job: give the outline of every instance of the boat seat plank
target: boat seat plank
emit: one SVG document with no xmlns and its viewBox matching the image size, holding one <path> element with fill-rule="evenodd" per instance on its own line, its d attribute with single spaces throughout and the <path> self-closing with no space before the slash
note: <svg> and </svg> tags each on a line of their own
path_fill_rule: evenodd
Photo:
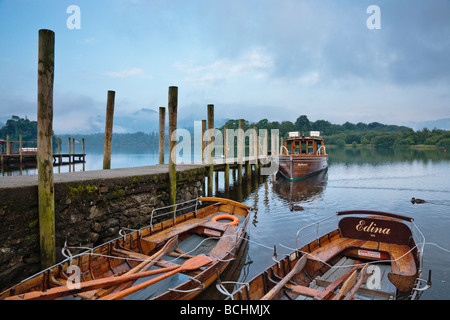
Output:
<svg viewBox="0 0 450 320">
<path fill-rule="evenodd" d="M 211 250 L 210 255 L 214 257 L 215 256 L 221 258 L 225 257 L 228 253 L 228 252 L 233 246 L 235 241 L 238 236 L 238 231 L 239 233 L 241 229 L 231 225 L 227 225 L 227 228 L 220 239 L 217 243 L 215 247 Z"/>
<path fill-rule="evenodd" d="M 316 277 L 316 281 L 327 281 L 331 283 L 340 277 L 347 271 L 350 269 L 346 268 L 346 266 L 347 266 L 352 269 L 355 260 L 347 257 L 344 257 L 338 261 L 333 267 L 326 271 L 323 275 Z"/>
<path fill-rule="evenodd" d="M 311 260 L 315 260 L 327 262 L 332 258 L 343 251 L 349 248 L 362 246 L 365 242 L 365 240 L 354 239 L 350 238 L 343 238 L 343 237 L 335 240 L 319 247 L 311 252 L 308 258 Z"/>
<path fill-rule="evenodd" d="M 160 231 L 159 231 L 152 235 L 145 237 L 146 240 L 151 241 L 152 241 L 159 244 L 160 243 L 168 239 L 187 231 L 192 228 L 204 222 L 208 221 L 210 217 L 206 217 L 204 218 L 197 218 L 179 223 L 176 226 L 176 228 L 170 228 Z"/>
<path fill-rule="evenodd" d="M 347 249 L 360 247 L 360 248 L 384 251 L 390 254 L 390 259 L 395 261 L 391 261 L 392 267 L 392 272 L 398 274 L 411 276 L 416 274 L 416 267 L 414 257 L 408 246 L 404 245 L 392 244 L 349 238 L 342 237 L 324 245 L 312 251 L 308 259 L 328 262 L 333 257 Z"/>
<path fill-rule="evenodd" d="M 392 267 L 392 271 L 398 274 L 412 276 L 416 274 L 416 266 L 415 262 L 414 257 L 409 247 L 405 245 L 393 245 L 391 244 L 389 249 L 392 259 L 396 260 Z"/>
<path fill-rule="evenodd" d="M 210 221 L 215 214 L 205 217 L 197 218 L 179 223 L 176 226 L 176 228 L 172 228 L 160 231 L 146 237 L 144 238 L 148 241 L 152 241 L 158 244 L 174 236 L 185 232 L 195 227 L 200 226 L 217 230 L 224 232 L 227 226 L 227 225 L 223 223 Z M 222 214 L 221 212 L 217 212 L 217 214 Z"/>
</svg>

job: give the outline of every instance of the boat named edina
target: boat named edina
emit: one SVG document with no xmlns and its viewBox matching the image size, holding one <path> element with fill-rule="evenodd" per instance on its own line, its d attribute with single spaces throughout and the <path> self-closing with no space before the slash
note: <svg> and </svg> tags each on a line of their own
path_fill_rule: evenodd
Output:
<svg viewBox="0 0 450 320">
<path fill-rule="evenodd" d="M 420 295 L 431 286 L 431 270 L 427 281 L 421 279 L 422 274 L 424 237 L 411 218 L 395 214 L 375 211 L 362 210 L 337 212 L 338 228 L 320 236 L 320 230 L 327 229 L 336 223 L 330 223 L 335 215 L 297 231 L 296 250 L 228 295 L 227 299 L 242 300 L 364 300 L 386 299 L 397 300 L 419 299 Z M 307 238 L 316 238 L 305 245 L 300 246 L 299 240 Z"/>
<path fill-rule="evenodd" d="M 279 158 L 279 172 L 286 178 L 291 181 L 306 178 L 328 168 L 328 157 L 324 143 L 324 140 L 320 136 L 320 132 L 316 131 L 310 131 L 310 137 L 300 136 L 300 132 L 289 132 L 289 137 L 285 140 L 284 144 L 281 148 Z"/>
<path fill-rule="evenodd" d="M 192 299 L 210 285 L 228 266 L 244 240 L 251 208 L 241 203 L 226 199 L 211 197 L 203 197 L 172 206 L 156 209 L 152 212 L 150 225 L 138 230 L 122 230 L 120 237 L 99 246 L 76 255 L 71 253 L 74 248 L 65 246 L 63 252 L 67 259 L 56 265 L 39 273 L 0 293 L 0 299 L 28 300 L 69 299 L 104 300 L 116 300 L 120 299 L 139 300 L 149 299 L 178 300 Z M 205 207 L 204 202 L 213 202 Z"/>
</svg>

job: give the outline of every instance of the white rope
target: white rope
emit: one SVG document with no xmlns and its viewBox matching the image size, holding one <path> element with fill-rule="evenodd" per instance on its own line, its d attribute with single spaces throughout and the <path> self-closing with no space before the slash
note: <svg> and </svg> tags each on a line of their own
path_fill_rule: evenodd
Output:
<svg viewBox="0 0 450 320">
<path fill-rule="evenodd" d="M 417 247 L 419 245 L 417 245 L 413 247 L 408 251 L 404 254 L 396 259 L 386 260 L 379 260 L 366 263 L 349 265 L 337 266 L 335 266 L 331 265 L 315 256 L 310 253 L 295 249 L 289 248 L 281 244 L 278 244 L 281 246 L 285 248 L 300 252 L 301 253 L 313 257 L 313 259 L 319 261 L 328 266 L 331 268 L 347 268 L 357 266 L 363 266 L 367 264 L 385 263 L 388 262 L 395 262 L 403 258 L 404 257 Z"/>
<path fill-rule="evenodd" d="M 424 245 L 433 245 L 440 249 L 449 253 L 450 253 L 450 250 L 444 248 L 434 243 L 429 242 L 425 242 Z"/>
</svg>

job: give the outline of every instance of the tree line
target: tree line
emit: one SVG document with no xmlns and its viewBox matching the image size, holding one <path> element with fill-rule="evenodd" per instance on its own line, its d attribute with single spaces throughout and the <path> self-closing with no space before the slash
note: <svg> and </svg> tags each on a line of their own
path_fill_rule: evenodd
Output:
<svg viewBox="0 0 450 320">
<path fill-rule="evenodd" d="M 309 131 L 320 131 L 327 145 L 335 145 L 339 146 L 350 145 L 361 145 L 377 147 L 404 147 L 418 145 L 426 145 L 446 148 L 450 146 L 450 131 L 438 129 L 424 129 L 416 131 L 405 126 L 389 125 L 374 122 L 367 124 L 360 122 L 356 124 L 348 122 L 341 125 L 324 120 L 310 121 L 306 115 L 300 115 L 295 122 L 287 121 L 280 122 L 263 119 L 257 122 L 244 121 L 244 131 L 256 125 L 258 129 L 278 129 L 281 137 L 287 138 L 289 132 L 298 131 L 303 135 L 309 135 Z M 21 140 L 30 143 L 37 143 L 37 122 L 14 116 L 0 128 L 0 138 L 5 140 L 8 134 L 11 141 L 19 141 L 19 134 L 23 135 Z M 138 132 L 132 133 L 113 134 L 112 146 L 130 146 L 146 148 L 158 148 L 159 142 L 159 136 L 157 132 L 149 133 Z M 58 136 L 65 145 L 69 136 L 80 142 L 83 137 L 87 145 L 94 147 L 103 147 L 104 139 L 104 133 L 95 133 L 97 134 L 54 135 L 53 145 L 56 149 Z M 219 129 L 223 130 L 226 125 L 230 129 L 238 129 L 239 120 L 229 120 Z"/>
<path fill-rule="evenodd" d="M 298 131 L 302 135 L 308 136 L 311 131 L 320 131 L 322 136 L 325 140 L 327 145 L 343 146 L 347 144 L 354 145 L 361 145 L 377 147 L 401 147 L 417 145 L 425 145 L 441 147 L 445 148 L 450 146 L 450 131 L 433 128 L 432 130 L 425 128 L 421 130 L 415 131 L 409 127 L 396 125 L 388 125 L 377 122 L 372 122 L 368 124 L 360 122 L 356 124 L 347 121 L 343 125 L 335 124 L 325 120 L 310 121 L 306 115 L 302 115 L 297 118 L 295 122 L 287 121 L 280 122 L 276 121 L 271 122 L 267 119 L 263 119 L 256 123 L 244 122 L 244 130 L 251 128 L 255 125 L 260 129 L 278 129 L 281 137 L 287 138 L 289 132 Z M 239 120 L 228 120 L 221 129 L 226 126 L 230 129 L 237 129 Z"/>
</svg>

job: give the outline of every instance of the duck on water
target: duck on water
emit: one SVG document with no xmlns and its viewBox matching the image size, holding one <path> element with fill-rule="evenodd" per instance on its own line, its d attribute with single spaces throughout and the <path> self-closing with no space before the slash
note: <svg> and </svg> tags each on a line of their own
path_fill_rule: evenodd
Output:
<svg viewBox="0 0 450 320">
<path fill-rule="evenodd" d="M 417 204 L 421 204 L 426 202 L 425 200 L 421 199 L 417 199 L 413 197 L 412 197 L 410 201 L 412 202 L 410 203 Z"/>
</svg>

